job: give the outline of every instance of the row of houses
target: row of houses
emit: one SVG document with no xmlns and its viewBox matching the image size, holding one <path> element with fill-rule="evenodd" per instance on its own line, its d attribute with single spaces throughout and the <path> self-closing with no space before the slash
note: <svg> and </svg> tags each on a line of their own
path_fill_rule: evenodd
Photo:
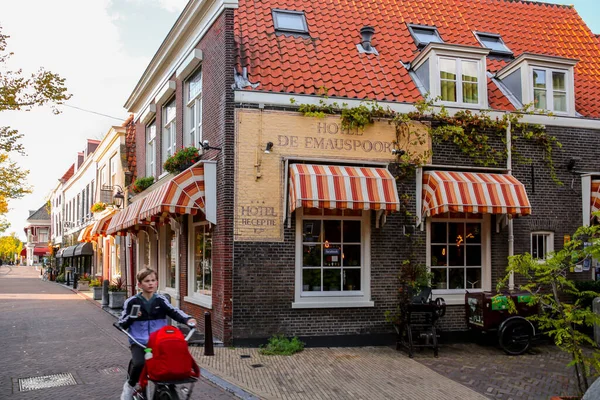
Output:
<svg viewBox="0 0 600 400">
<path fill-rule="evenodd" d="M 591 223 L 591 213 L 598 208 L 600 124 L 600 38 L 591 32 L 573 7 L 538 2 L 493 0 L 345 1 L 317 3 L 310 1 L 190 0 L 135 86 L 124 107 L 133 115 L 122 127 L 113 127 L 102 143 L 90 142 L 73 169 L 63 176 L 51 200 L 52 241 L 73 259 L 79 251 L 78 267 L 107 279 L 126 278 L 131 290 L 135 271 L 148 266 L 158 271 L 160 291 L 171 294 L 172 302 L 196 317 L 212 312 L 214 336 L 225 343 L 241 344 L 261 341 L 276 333 L 299 336 L 310 343 L 378 343 L 390 340 L 392 328 L 384 316 L 397 305 L 398 275 L 404 260 L 428 265 L 435 297 L 444 297 L 449 309 L 441 324 L 445 331 L 465 330 L 465 292 L 491 290 L 504 275 L 508 255 L 529 252 L 542 260 L 549 251 L 560 248 L 579 225 Z M 334 102 L 352 109 L 368 99 L 399 114 L 410 114 L 423 99 L 432 99 L 436 107 L 444 106 L 449 116 L 486 111 L 493 122 L 517 113 L 523 122 L 538 126 L 540 140 L 514 140 L 521 126 L 506 124 L 504 137 L 490 135 L 489 146 L 504 155 L 498 165 L 484 166 L 478 156 L 466 155 L 453 137 L 435 141 L 426 133 L 441 122 L 420 117 L 404 124 L 408 132 L 422 132 L 421 141 L 407 141 L 399 127 L 385 119 L 366 125 L 364 129 L 346 129 L 338 114 L 306 115 L 300 110 L 326 111 Z M 163 164 L 175 153 L 190 146 L 199 149 L 199 159 L 180 172 L 168 173 Z M 115 195 L 124 205 L 91 215 L 89 205 L 99 201 L 114 203 Z M 139 193 L 132 193 L 132 183 L 139 177 L 154 177 L 154 184 Z M 414 174 L 404 174 L 408 154 L 424 156 L 425 163 L 414 166 Z M 476 141 L 489 134 L 487 126 L 467 132 L 465 141 Z M 538 145 L 555 137 L 560 144 L 552 153 L 553 173 L 546 148 Z M 573 279 L 595 279 L 594 268 L 572 272 Z M 519 113 L 526 105 L 533 105 L 534 113 Z"/>
</svg>

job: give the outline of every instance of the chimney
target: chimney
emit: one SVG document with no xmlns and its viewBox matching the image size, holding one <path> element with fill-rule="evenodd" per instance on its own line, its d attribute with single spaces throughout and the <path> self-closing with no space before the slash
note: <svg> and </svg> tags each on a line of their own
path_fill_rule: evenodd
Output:
<svg viewBox="0 0 600 400">
<path fill-rule="evenodd" d="M 371 40 L 375 32 L 375 29 L 371 26 L 363 26 L 360 31 L 361 37 L 362 39 L 361 44 L 365 52 L 370 52 L 372 51 Z"/>
</svg>

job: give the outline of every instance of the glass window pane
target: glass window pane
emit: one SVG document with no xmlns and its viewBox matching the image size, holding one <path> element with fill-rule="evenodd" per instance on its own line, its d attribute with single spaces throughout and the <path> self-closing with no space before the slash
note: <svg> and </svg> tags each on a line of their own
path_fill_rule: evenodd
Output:
<svg viewBox="0 0 600 400">
<path fill-rule="evenodd" d="M 414 34 L 418 40 L 421 44 L 426 44 L 430 42 L 435 42 L 440 43 L 442 42 L 436 33 L 436 29 L 419 28 L 413 27 L 412 30 Z"/>
<path fill-rule="evenodd" d="M 546 90 L 534 89 L 534 104 L 535 108 L 540 109 L 547 109 L 546 92 Z"/>
<path fill-rule="evenodd" d="M 274 12 L 274 16 L 276 19 L 277 29 L 287 30 L 291 30 L 306 31 L 304 23 L 304 15 L 302 14 L 291 13 L 279 12 Z"/>
<path fill-rule="evenodd" d="M 302 291 L 321 291 L 321 269 L 303 269 L 303 282 Z"/>
<path fill-rule="evenodd" d="M 442 80 L 441 83 L 441 100 L 446 101 L 452 102 L 456 102 L 456 82 L 452 81 L 448 81 Z"/>
<path fill-rule="evenodd" d="M 447 289 L 447 271 L 446 269 L 438 268 L 433 268 L 431 269 L 432 275 L 431 282 L 433 290 L 434 289 Z"/>
<path fill-rule="evenodd" d="M 170 101 L 165 107 L 165 119 L 164 124 L 165 126 L 173 120 L 175 119 L 176 109 L 175 104 L 175 100 Z"/>
<path fill-rule="evenodd" d="M 449 223 L 449 229 L 448 240 L 450 244 L 454 244 L 456 245 L 460 244 L 464 244 L 465 236 L 464 232 L 465 224 L 461 222 L 462 223 Z"/>
<path fill-rule="evenodd" d="M 321 234 L 321 220 L 303 220 L 303 242 L 320 242 Z"/>
<path fill-rule="evenodd" d="M 343 239 L 344 243 L 360 243 L 361 239 L 361 221 L 343 221 Z"/>
<path fill-rule="evenodd" d="M 560 92 L 554 92 L 553 101 L 553 107 L 554 111 L 558 111 L 565 112 L 567 111 L 567 100 L 566 93 Z"/>
<path fill-rule="evenodd" d="M 473 245 L 471 246 L 467 246 L 465 247 L 466 255 L 466 265 L 469 266 L 481 266 L 482 262 L 481 257 L 482 257 L 481 246 L 477 245 Z"/>
<path fill-rule="evenodd" d="M 478 36 L 482 44 L 487 48 L 498 51 L 508 52 L 510 51 L 503 43 L 499 37 L 482 35 L 478 35 Z"/>
<path fill-rule="evenodd" d="M 171 288 L 175 288 L 176 273 L 177 257 L 178 252 L 177 245 L 177 240 L 176 236 L 173 231 L 169 227 L 167 234 L 168 243 L 167 248 L 167 263 L 166 280 L 165 285 Z"/>
<path fill-rule="evenodd" d="M 327 241 L 331 243 L 341 243 L 341 220 L 323 220 L 324 228 L 324 241 Z"/>
<path fill-rule="evenodd" d="M 477 223 L 467 223 L 466 226 L 466 230 L 465 239 L 466 243 L 481 243 L 481 224 Z"/>
<path fill-rule="evenodd" d="M 344 269 L 344 281 L 343 290 L 351 291 L 352 290 L 361 290 L 361 269 Z"/>
<path fill-rule="evenodd" d="M 566 90 L 565 77 L 565 73 L 559 72 L 554 72 L 553 70 L 552 75 L 552 86 L 553 90 L 559 90 L 563 91 Z"/>
<path fill-rule="evenodd" d="M 465 266 L 464 245 L 454 245 L 450 244 L 448 250 L 449 254 L 448 261 L 448 265 L 453 266 Z"/>
<path fill-rule="evenodd" d="M 473 289 L 477 288 L 478 289 L 482 287 L 482 283 L 481 274 L 482 270 L 479 268 L 468 268 L 466 269 L 467 277 L 467 289 Z"/>
<path fill-rule="evenodd" d="M 361 245 L 344 245 L 343 250 L 343 255 L 342 257 L 344 266 L 361 266 Z"/>
<path fill-rule="evenodd" d="M 450 80 L 456 80 L 456 60 L 452 59 L 441 58 L 439 59 L 440 65 L 440 78 Z"/>
<path fill-rule="evenodd" d="M 478 84 L 476 83 L 464 83 L 464 81 L 462 85 L 463 93 L 463 102 L 466 103 L 473 104 L 477 104 L 478 102 Z"/>
<path fill-rule="evenodd" d="M 534 69 L 533 72 L 533 76 L 534 88 L 546 88 L 546 72 L 547 71 L 543 70 Z"/>
<path fill-rule="evenodd" d="M 463 60 L 461 65 L 462 69 L 462 78 L 463 82 L 478 82 L 478 66 L 477 62 L 471 61 L 465 61 Z"/>
<path fill-rule="evenodd" d="M 303 245 L 303 266 L 321 266 L 321 245 Z"/>
<path fill-rule="evenodd" d="M 465 283 L 464 285 L 465 275 L 465 268 L 449 268 L 449 289 L 465 289 Z"/>
<path fill-rule="evenodd" d="M 201 70 L 198 70 L 188 81 L 188 101 L 196 97 L 202 90 L 202 75 Z"/>
<path fill-rule="evenodd" d="M 437 222 L 432 222 L 431 225 L 431 243 L 447 243 L 447 233 L 446 229 L 447 225 L 444 221 L 443 223 Z"/>
<path fill-rule="evenodd" d="M 448 265 L 447 256 L 447 245 L 432 245 L 431 248 L 431 266 L 444 266 Z"/>
<path fill-rule="evenodd" d="M 337 268 L 338 269 L 323 269 L 323 291 L 341 291 L 341 269 Z"/>
<path fill-rule="evenodd" d="M 341 245 L 329 245 L 325 244 L 323 250 L 323 266 L 329 266 L 340 267 L 342 260 L 341 249 Z"/>
</svg>

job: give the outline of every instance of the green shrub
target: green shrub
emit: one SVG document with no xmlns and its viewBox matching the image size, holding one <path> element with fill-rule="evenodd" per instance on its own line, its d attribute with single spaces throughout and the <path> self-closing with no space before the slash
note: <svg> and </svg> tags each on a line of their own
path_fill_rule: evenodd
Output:
<svg viewBox="0 0 600 400">
<path fill-rule="evenodd" d="M 267 345 L 261 345 L 260 348 L 259 353 L 265 355 L 290 355 L 294 354 L 303 350 L 305 344 L 296 337 L 289 339 L 281 335 L 275 335 L 270 338 Z"/>
<path fill-rule="evenodd" d="M 62 273 L 57 276 L 55 281 L 59 283 L 64 283 L 66 281 L 65 276 L 65 275 L 66 274 Z"/>
<path fill-rule="evenodd" d="M 91 280 L 89 286 L 92 287 L 98 287 L 102 286 L 102 281 L 98 278 L 96 278 Z"/>
</svg>

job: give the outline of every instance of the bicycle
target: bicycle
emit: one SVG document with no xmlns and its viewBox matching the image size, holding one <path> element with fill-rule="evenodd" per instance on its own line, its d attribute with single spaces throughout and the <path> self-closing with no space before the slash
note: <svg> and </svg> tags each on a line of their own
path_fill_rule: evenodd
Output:
<svg viewBox="0 0 600 400">
<path fill-rule="evenodd" d="M 151 391 L 150 384 L 146 388 L 146 394 L 136 385 L 133 397 L 134 400 L 146 400 L 150 399 L 155 400 L 180 400 L 178 392 L 178 386 L 189 384 L 189 386 L 180 388 L 180 391 L 187 396 L 184 399 L 189 400 L 192 394 L 194 385 L 197 380 L 194 376 L 183 380 L 173 381 L 151 381 L 155 389 Z M 136 340 L 116 322 L 112 325 L 123 333 L 124 333 L 136 344 L 144 349 L 148 348 Z M 196 330 L 195 325 L 187 325 L 191 328 L 185 339 L 187 343 Z M 131 370 L 133 361 L 134 360 L 130 360 L 128 367 L 128 377 Z"/>
</svg>

